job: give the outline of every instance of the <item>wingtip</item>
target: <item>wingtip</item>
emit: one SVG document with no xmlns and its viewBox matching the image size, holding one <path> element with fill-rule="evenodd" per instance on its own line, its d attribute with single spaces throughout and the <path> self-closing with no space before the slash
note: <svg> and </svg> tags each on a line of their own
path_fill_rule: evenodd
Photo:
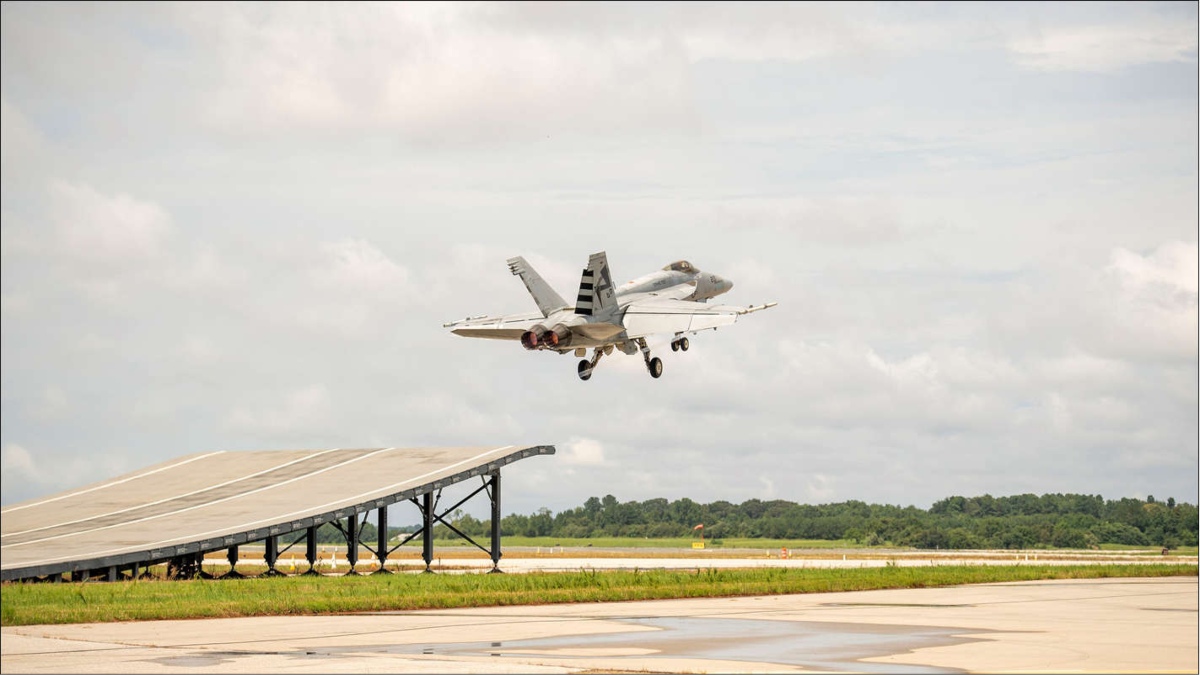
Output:
<svg viewBox="0 0 1200 675">
<path fill-rule="evenodd" d="M 747 314 L 760 311 L 776 306 L 779 303 L 772 301 L 760 305 L 752 306 L 746 308 L 741 314 Z"/>
</svg>

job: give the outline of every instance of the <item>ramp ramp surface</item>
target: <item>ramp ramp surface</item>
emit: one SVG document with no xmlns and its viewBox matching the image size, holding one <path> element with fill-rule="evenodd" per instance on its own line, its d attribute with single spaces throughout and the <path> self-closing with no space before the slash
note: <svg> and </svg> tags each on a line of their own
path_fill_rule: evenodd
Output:
<svg viewBox="0 0 1200 675">
<path fill-rule="evenodd" d="M 306 528 L 409 499 L 473 477 L 495 473 L 503 466 L 529 456 L 554 453 L 553 446 L 503 446 L 497 447 L 397 448 L 249 451 L 199 453 L 171 460 L 135 472 L 59 494 L 0 508 L 0 572 L 8 580 L 72 571 L 160 561 L 174 556 L 220 549 Z"/>
</svg>

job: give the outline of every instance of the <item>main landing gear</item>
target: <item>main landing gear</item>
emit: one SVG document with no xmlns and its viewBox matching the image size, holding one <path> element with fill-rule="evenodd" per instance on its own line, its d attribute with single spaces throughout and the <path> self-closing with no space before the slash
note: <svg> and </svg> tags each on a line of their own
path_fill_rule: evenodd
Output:
<svg viewBox="0 0 1200 675">
<path fill-rule="evenodd" d="M 594 366 L 594 362 L 591 362 L 587 359 L 581 359 L 578 364 L 577 370 L 578 376 L 581 380 L 586 381 L 590 379 Z"/>
<path fill-rule="evenodd" d="M 656 379 L 661 376 L 663 369 L 663 365 L 660 359 L 656 357 L 652 358 L 650 355 L 650 351 L 644 338 L 637 338 L 636 342 L 642 353 L 646 365 L 651 376 Z"/>
<path fill-rule="evenodd" d="M 577 372 L 580 379 L 584 381 L 589 380 L 594 369 L 602 357 L 612 351 L 612 345 L 605 347 L 597 347 L 591 360 L 581 359 L 578 363 Z"/>
<path fill-rule="evenodd" d="M 663 362 L 659 358 L 651 356 L 650 350 L 644 338 L 636 338 L 632 343 L 627 342 L 621 345 L 621 350 L 628 354 L 633 355 L 635 346 L 641 351 L 647 370 L 654 379 L 661 377 L 663 370 Z M 600 359 L 612 351 L 613 345 L 596 348 L 593 357 L 589 359 L 579 359 L 577 366 L 577 373 L 579 378 L 584 381 L 589 380 Z M 673 351 L 688 351 L 689 345 L 687 337 L 681 337 L 672 341 L 671 346 Z M 584 353 L 582 347 L 575 353 L 580 356 Z"/>
</svg>

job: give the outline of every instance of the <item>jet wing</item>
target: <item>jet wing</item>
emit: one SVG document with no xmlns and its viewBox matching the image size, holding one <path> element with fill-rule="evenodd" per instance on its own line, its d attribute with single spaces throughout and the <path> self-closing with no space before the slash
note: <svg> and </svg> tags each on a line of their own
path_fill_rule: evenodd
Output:
<svg viewBox="0 0 1200 675">
<path fill-rule="evenodd" d="M 508 315 L 499 317 L 487 316 L 472 317 L 444 324 L 443 328 L 451 328 L 453 333 L 461 336 L 490 339 L 513 340 L 519 340 L 523 334 L 537 324 L 545 320 L 541 313 L 528 313 Z"/>
<path fill-rule="evenodd" d="M 749 307 L 722 305 L 711 305 L 707 303 L 672 299 L 652 298 L 632 302 L 626 308 L 623 322 L 628 337 L 635 338 L 664 333 L 688 333 L 734 324 L 739 316 L 776 306 L 775 302 Z"/>
</svg>

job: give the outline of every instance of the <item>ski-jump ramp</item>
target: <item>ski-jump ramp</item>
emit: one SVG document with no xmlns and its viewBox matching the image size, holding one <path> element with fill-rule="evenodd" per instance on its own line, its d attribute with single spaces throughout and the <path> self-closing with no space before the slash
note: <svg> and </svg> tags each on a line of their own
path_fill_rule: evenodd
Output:
<svg viewBox="0 0 1200 675">
<path fill-rule="evenodd" d="M 73 578 L 136 576 L 140 567 L 167 562 L 186 575 L 194 574 L 204 553 L 228 549 L 231 562 L 236 562 L 238 544 L 265 541 L 267 566 L 273 572 L 279 536 L 297 532 L 306 534 L 310 564 L 316 561 L 315 529 L 323 523 L 334 523 L 346 534 L 351 565 L 357 560 L 357 543 L 384 559 L 388 551 L 386 516 L 388 505 L 411 500 L 422 512 L 422 532 L 427 566 L 432 554 L 432 526 L 460 504 L 442 510 L 432 499 L 442 488 L 480 476 L 482 485 L 470 496 L 486 491 L 492 506 L 492 548 L 481 547 L 498 563 L 500 555 L 500 468 L 526 457 L 555 453 L 554 446 L 524 446 L 242 451 L 200 453 L 176 458 L 145 469 L 66 492 L 0 508 L 0 570 L 4 581 L 42 578 L 69 573 Z M 378 542 L 359 541 L 359 514 L 378 510 Z"/>
</svg>

